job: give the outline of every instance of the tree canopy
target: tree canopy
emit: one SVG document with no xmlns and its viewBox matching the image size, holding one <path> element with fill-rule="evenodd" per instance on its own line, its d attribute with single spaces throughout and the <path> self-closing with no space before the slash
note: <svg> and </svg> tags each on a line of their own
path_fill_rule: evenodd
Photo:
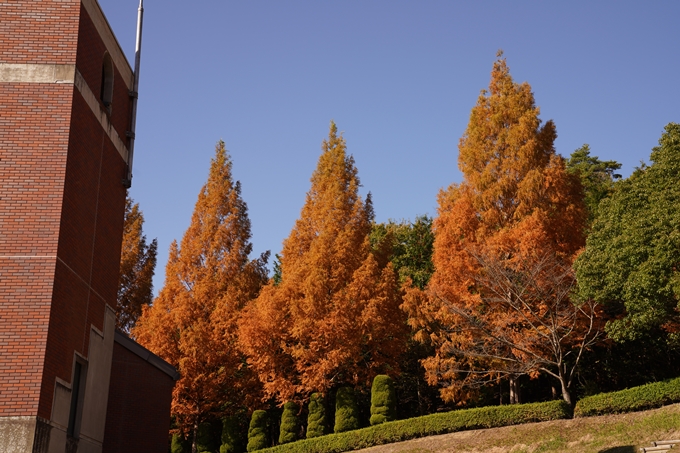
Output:
<svg viewBox="0 0 680 453">
<path fill-rule="evenodd" d="M 202 420 L 235 413 L 259 398 L 259 384 L 256 377 L 245 365 L 245 360 L 236 347 L 236 323 L 242 309 L 255 297 L 267 279 L 266 254 L 255 260 L 248 259 L 252 250 L 250 224 L 245 203 L 241 198 L 240 183 L 232 181 L 232 162 L 223 142 L 219 142 L 212 160 L 208 180 L 199 193 L 190 224 L 179 246 L 175 241 L 171 246 L 164 287 L 150 308 L 146 309 L 133 332 L 140 343 L 176 367 L 181 376 L 173 391 L 172 414 L 181 430 L 195 433 Z"/>
<path fill-rule="evenodd" d="M 416 337 L 435 343 L 436 355 L 423 361 L 430 383 L 444 384 L 443 397 L 449 400 L 466 400 L 467 389 L 502 376 L 534 375 L 544 368 L 559 377 L 562 370 L 556 364 L 555 347 L 545 349 L 546 335 L 559 338 L 562 346 L 571 341 L 579 343 L 583 337 L 563 339 L 557 331 L 547 334 L 546 329 L 564 329 L 579 315 L 557 316 L 558 312 L 576 310 L 562 290 L 554 292 L 544 286 L 554 283 L 551 276 L 538 278 L 537 266 L 546 260 L 559 269 L 569 269 L 576 252 L 583 246 L 586 216 L 582 187 L 577 177 L 566 172 L 564 159 L 555 153 L 553 144 L 556 137 L 555 125 L 550 121 L 541 126 L 531 89 L 527 83 L 516 84 L 510 75 L 505 59 L 494 62 L 489 90 L 482 91 L 471 113 L 469 124 L 459 144 L 459 167 L 463 173 L 464 181 L 439 192 L 438 215 L 434 222 L 435 239 L 433 259 L 435 271 L 425 292 L 408 287 L 404 307 L 408 313 L 411 326 L 419 331 Z M 524 292 L 516 295 L 501 294 L 500 282 L 509 278 L 514 281 L 530 281 Z M 532 284 L 536 297 L 521 298 Z M 568 289 L 571 278 L 568 273 L 562 279 Z M 506 332 L 511 336 L 497 335 L 493 332 Z"/>
<path fill-rule="evenodd" d="M 134 203 L 128 195 L 126 203 L 123 234 L 117 303 L 117 328 L 129 332 L 141 315 L 143 307 L 148 306 L 153 300 L 153 278 L 156 264 L 157 246 L 157 240 L 153 239 L 148 245 L 143 230 L 144 217 L 138 203 Z"/>
<path fill-rule="evenodd" d="M 240 348 L 248 355 L 248 362 L 258 373 L 267 395 L 277 397 L 280 403 L 290 400 L 307 398 L 312 392 L 325 392 L 342 384 L 369 384 L 375 374 L 394 371 L 398 368 L 399 356 L 404 347 L 405 321 L 399 306 L 401 299 L 396 275 L 390 264 L 380 263 L 372 252 L 369 241 L 373 212 L 370 194 L 364 202 L 359 194 L 360 183 L 353 157 L 346 155 L 346 145 L 335 124 L 331 123 L 328 138 L 322 143 L 322 153 L 311 179 L 311 186 L 301 213 L 283 247 L 280 257 L 280 279 L 277 285 L 271 280 L 256 300 L 245 311 L 239 323 Z"/>
<path fill-rule="evenodd" d="M 567 162 L 567 172 L 578 175 L 584 188 L 585 202 L 588 212 L 588 225 L 592 224 L 597 214 L 599 204 L 601 200 L 611 195 L 614 189 L 614 183 L 621 178 L 621 175 L 615 172 L 621 168 L 621 164 L 613 160 L 607 161 L 602 161 L 596 156 L 590 156 L 590 148 L 588 144 L 585 144 L 581 147 L 573 152 Z"/>
<path fill-rule="evenodd" d="M 575 263 L 580 297 L 584 299 L 591 298 L 606 305 L 616 318 L 608 323 L 607 330 L 610 337 L 619 341 L 633 340 L 648 332 L 660 329 L 675 335 L 680 331 L 678 308 L 680 297 L 680 187 L 677 180 L 680 173 L 680 124 L 670 123 L 666 127 L 657 147 L 651 153 L 652 164 L 640 167 L 627 179 L 617 183 L 613 194 L 602 202 L 584 251 Z"/>
</svg>

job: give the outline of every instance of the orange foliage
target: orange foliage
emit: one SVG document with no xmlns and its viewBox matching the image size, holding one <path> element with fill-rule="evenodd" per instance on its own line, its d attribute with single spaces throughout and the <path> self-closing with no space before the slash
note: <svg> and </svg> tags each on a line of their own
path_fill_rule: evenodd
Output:
<svg viewBox="0 0 680 453">
<path fill-rule="evenodd" d="M 239 324 L 241 349 L 248 355 L 248 362 L 258 372 L 267 396 L 276 396 L 281 403 L 293 399 L 304 398 L 313 392 L 323 392 L 342 383 L 367 384 L 377 373 L 394 373 L 397 369 L 399 356 L 404 347 L 405 319 L 399 308 L 401 301 L 397 279 L 391 265 L 380 266 L 371 251 L 368 238 L 373 215 L 370 197 L 364 203 L 358 194 L 359 180 L 353 158 L 346 155 L 345 140 L 338 134 L 336 124 L 331 123 L 329 138 L 323 142 L 323 151 L 311 180 L 311 187 L 298 220 L 284 244 L 281 256 L 281 282 L 277 285 L 272 280 L 253 304 L 246 309 Z"/>
<path fill-rule="evenodd" d="M 494 62 L 489 90 L 481 93 L 470 117 L 470 122 L 459 144 L 459 166 L 464 176 L 463 182 L 440 192 L 438 214 L 434 222 L 435 237 L 433 257 L 435 272 L 425 293 L 407 286 L 404 307 L 418 339 L 432 341 L 436 346 L 436 356 L 424 361 L 430 383 L 443 382 L 449 387 L 442 395 L 448 400 L 467 398 L 466 385 L 503 375 L 534 374 L 540 369 L 549 369 L 554 357 L 543 349 L 545 339 L 526 318 L 556 315 L 561 321 L 550 328 L 559 330 L 581 317 L 567 295 L 545 286 L 556 282 L 546 275 L 570 268 L 573 258 L 583 246 L 586 215 L 580 181 L 566 172 L 564 159 L 556 154 L 553 145 L 557 133 L 551 120 L 541 127 L 531 88 L 527 83 L 517 84 L 511 78 L 505 59 Z M 492 297 L 504 276 L 525 289 L 535 287 L 527 307 L 513 307 L 513 298 Z M 573 276 L 565 276 L 561 281 L 561 289 L 572 287 Z M 560 343 L 580 344 L 582 338 L 575 334 Z M 506 333 L 493 339 L 488 330 Z M 485 353 L 480 355 L 480 346 L 486 342 Z M 498 273 L 498 282 L 489 276 Z M 506 335 L 509 329 L 516 333 L 511 336 Z M 487 348 L 495 342 L 493 352 Z M 516 341 L 516 345 L 501 344 Z"/>
<path fill-rule="evenodd" d="M 176 367 L 181 376 L 173 392 L 172 413 L 176 418 L 176 422 L 183 431 L 195 431 L 200 422 L 208 418 L 237 412 L 259 397 L 260 386 L 256 377 L 245 365 L 245 359 L 236 347 L 237 335 L 237 320 L 244 306 L 258 294 L 261 287 L 266 281 L 266 256 L 251 262 L 248 257 L 252 249 L 250 227 L 246 205 L 241 198 L 239 182 L 233 183 L 231 172 L 232 164 L 223 142 L 219 142 L 212 160 L 208 181 L 199 194 L 190 225 L 184 235 L 180 248 L 175 241 L 171 246 L 165 284 L 151 307 L 145 310 L 133 332 L 138 342 Z"/>
</svg>

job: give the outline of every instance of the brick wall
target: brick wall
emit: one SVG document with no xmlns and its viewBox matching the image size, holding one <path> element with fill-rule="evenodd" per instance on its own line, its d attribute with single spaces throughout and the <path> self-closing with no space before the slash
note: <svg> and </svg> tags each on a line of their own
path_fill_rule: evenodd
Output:
<svg viewBox="0 0 680 453">
<path fill-rule="evenodd" d="M 0 416 L 37 416 L 50 419 L 56 377 L 70 383 L 74 351 L 87 357 L 91 324 L 102 330 L 105 304 L 115 306 L 124 210 L 125 192 L 121 180 L 125 175 L 125 163 L 96 116 L 74 84 L 2 82 L 0 86 Z M 0 63 L 45 64 L 75 64 L 92 92 L 99 98 L 102 62 L 106 46 L 80 0 L 13 0 L 0 3 Z M 125 132 L 129 127 L 130 105 L 127 86 L 119 70 L 115 68 L 114 101 L 110 121 L 127 146 Z"/>
<path fill-rule="evenodd" d="M 174 379 L 137 354 L 116 341 L 114 348 L 113 362 L 109 395 L 103 453 L 115 453 L 119 452 L 134 453 L 166 453 L 168 449 L 168 434 L 170 423 L 171 396 L 174 385 Z M 158 358 L 146 351 L 149 356 L 160 362 Z"/>
<path fill-rule="evenodd" d="M 54 277 L 65 170 L 73 85 L 0 84 L 0 416 L 19 416 L 36 415 L 52 293 L 52 282 Z"/>
<path fill-rule="evenodd" d="M 44 63 L 71 64 L 75 62 L 79 15 L 80 0 L 12 0 L 0 2 L 0 62 L 13 63 Z"/>
</svg>

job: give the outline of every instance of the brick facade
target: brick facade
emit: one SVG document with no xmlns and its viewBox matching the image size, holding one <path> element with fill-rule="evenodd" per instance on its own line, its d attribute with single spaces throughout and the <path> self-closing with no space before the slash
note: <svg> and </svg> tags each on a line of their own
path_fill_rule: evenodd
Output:
<svg viewBox="0 0 680 453">
<path fill-rule="evenodd" d="M 115 310 L 126 191 L 122 181 L 126 176 L 130 139 L 132 71 L 96 0 L 16 0 L 0 3 L 0 452 L 65 451 L 54 445 L 71 445 L 70 451 L 102 451 L 114 336 Z M 111 61 L 113 88 L 111 106 L 101 100 L 104 61 Z M 80 366 L 84 371 L 82 388 L 74 389 L 74 374 Z"/>
</svg>

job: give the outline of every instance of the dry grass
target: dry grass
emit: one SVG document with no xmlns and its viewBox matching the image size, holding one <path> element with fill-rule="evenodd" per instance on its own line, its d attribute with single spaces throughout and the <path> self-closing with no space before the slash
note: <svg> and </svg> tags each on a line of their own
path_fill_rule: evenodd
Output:
<svg viewBox="0 0 680 453">
<path fill-rule="evenodd" d="M 675 439 L 680 438 L 680 403 L 658 409 L 641 412 L 545 422 L 481 430 L 475 430 L 411 440 L 405 442 L 374 447 L 360 451 L 366 453 L 428 453 L 432 452 L 469 453 L 528 453 L 559 452 L 592 453 L 632 453 L 639 452 L 639 446 L 649 446 L 653 440 Z"/>
</svg>

